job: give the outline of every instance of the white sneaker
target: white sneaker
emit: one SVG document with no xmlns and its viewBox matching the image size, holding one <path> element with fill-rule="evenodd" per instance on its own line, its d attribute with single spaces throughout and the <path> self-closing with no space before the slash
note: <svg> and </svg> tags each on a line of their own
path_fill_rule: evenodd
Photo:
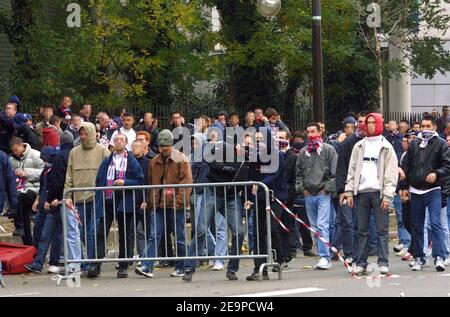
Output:
<svg viewBox="0 0 450 317">
<path fill-rule="evenodd" d="M 332 266 L 332 264 L 330 260 L 325 258 L 320 258 L 320 259 L 315 267 L 315 269 L 323 270 L 327 270 L 331 268 Z"/>
<path fill-rule="evenodd" d="M 447 258 L 444 262 L 444 264 L 445 266 L 449 266 L 450 262 L 450 258 Z"/>
<path fill-rule="evenodd" d="M 445 265 L 443 259 L 441 257 L 437 257 L 435 261 L 435 267 L 436 271 L 440 272 L 445 271 Z"/>
<path fill-rule="evenodd" d="M 224 264 L 221 262 L 215 262 L 215 263 L 213 267 L 213 271 L 220 271 L 224 270 Z"/>
<path fill-rule="evenodd" d="M 396 256 L 401 257 L 405 256 L 408 252 L 406 249 L 404 249 L 398 252 L 396 252 Z"/>
<path fill-rule="evenodd" d="M 380 269 L 380 273 L 384 275 L 388 274 L 389 272 L 389 267 L 387 266 L 380 266 L 379 269 Z"/>
<path fill-rule="evenodd" d="M 411 271 L 422 271 L 423 267 L 423 266 L 422 262 L 420 258 L 416 258 L 411 269 L 413 270 Z"/>
<path fill-rule="evenodd" d="M 60 272 L 60 268 L 57 266 L 49 266 L 47 272 L 47 273 L 52 274 L 59 274 Z"/>
<path fill-rule="evenodd" d="M 424 261 L 423 266 L 424 268 L 431 267 L 431 263 L 429 257 L 426 257 L 425 259 L 425 263 Z"/>
<path fill-rule="evenodd" d="M 393 248 L 394 252 L 397 252 L 395 253 L 402 251 L 404 249 L 404 245 L 400 243 L 398 245 Z"/>
<path fill-rule="evenodd" d="M 184 276 L 184 272 L 182 271 L 175 270 L 169 275 L 172 277 L 182 277 Z"/>
<path fill-rule="evenodd" d="M 362 275 L 366 273 L 366 269 L 363 267 L 359 266 L 355 266 L 355 267 L 352 272 L 353 274 L 358 275 Z"/>
</svg>

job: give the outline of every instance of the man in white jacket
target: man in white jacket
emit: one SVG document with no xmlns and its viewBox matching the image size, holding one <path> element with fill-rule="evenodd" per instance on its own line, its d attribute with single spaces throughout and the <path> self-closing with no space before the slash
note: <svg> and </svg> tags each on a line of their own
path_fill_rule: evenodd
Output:
<svg viewBox="0 0 450 317">
<path fill-rule="evenodd" d="M 40 158 L 40 152 L 31 148 L 29 144 L 25 143 L 19 138 L 13 137 L 10 142 L 10 146 L 12 154 L 10 160 L 16 176 L 18 196 L 18 208 L 14 218 L 15 230 L 14 235 L 18 236 L 22 236 L 23 245 L 33 245 L 33 240 L 30 221 L 33 203 L 39 191 L 40 182 L 39 184 L 40 176 L 44 167 L 44 163 Z"/>
<path fill-rule="evenodd" d="M 365 124 L 366 137 L 354 146 L 350 160 L 345 191 L 348 204 L 352 209 L 355 203 L 357 209 L 358 243 L 356 258 L 356 268 L 354 272 L 359 275 L 365 273 L 368 265 L 369 241 L 368 242 L 370 218 L 373 209 L 375 212 L 375 216 L 378 240 L 378 248 L 377 252 L 379 269 L 381 274 L 389 274 L 389 263 L 388 259 L 389 245 L 389 207 L 394 197 L 398 180 L 398 161 L 392 145 L 383 136 L 383 120 L 381 115 L 377 113 L 371 113 L 366 117 Z"/>
</svg>

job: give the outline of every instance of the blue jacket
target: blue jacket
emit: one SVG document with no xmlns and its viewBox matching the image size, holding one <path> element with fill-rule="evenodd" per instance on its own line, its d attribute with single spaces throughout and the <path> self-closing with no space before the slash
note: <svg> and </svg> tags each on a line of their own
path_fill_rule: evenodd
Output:
<svg viewBox="0 0 450 317">
<path fill-rule="evenodd" d="M 403 135 L 400 133 L 398 133 L 394 135 L 390 133 L 391 132 L 385 130 L 383 134 L 383 135 L 392 145 L 394 149 L 397 156 L 398 161 L 400 162 L 403 151 L 401 142 L 402 144 Z"/>
<path fill-rule="evenodd" d="M 127 170 L 125 174 L 125 182 L 124 186 L 136 186 L 144 184 L 144 177 L 142 169 L 136 159 L 131 152 L 128 152 L 127 159 Z M 115 206 L 118 213 L 132 213 L 135 208 L 134 202 L 136 201 L 136 195 L 133 195 L 134 190 L 125 190 L 125 199 L 123 196 L 123 190 L 115 191 Z M 99 168 L 96 179 L 96 187 L 107 187 L 107 178 L 108 168 L 110 165 L 114 154 L 112 154 L 102 162 Z M 97 217 L 103 217 L 104 213 L 103 206 L 105 205 L 103 198 L 105 197 L 102 192 L 96 192 L 96 196 L 95 200 L 97 213 Z"/>
<path fill-rule="evenodd" d="M 13 209 L 17 209 L 17 191 L 16 178 L 15 174 L 8 157 L 4 152 L 0 151 L 0 211 L 2 211 L 7 197 L 11 208 Z"/>
<path fill-rule="evenodd" d="M 264 165 L 259 163 L 251 164 L 250 173 L 250 181 L 258 181 L 264 183 L 273 193 L 280 201 L 286 202 L 288 198 L 288 186 L 285 177 L 284 173 L 285 167 L 285 154 L 278 150 L 279 162 L 277 171 L 270 173 L 262 173 L 260 168 Z M 263 190 L 259 190 L 257 196 L 259 202 L 265 201 L 265 195 Z M 249 197 L 253 197 L 250 192 Z M 251 188 L 248 189 L 251 190 Z"/>
</svg>

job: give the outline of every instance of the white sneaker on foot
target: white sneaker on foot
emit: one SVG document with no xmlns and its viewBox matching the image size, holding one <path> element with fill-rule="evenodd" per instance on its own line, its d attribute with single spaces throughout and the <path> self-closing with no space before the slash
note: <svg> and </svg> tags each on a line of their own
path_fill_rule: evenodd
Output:
<svg viewBox="0 0 450 317">
<path fill-rule="evenodd" d="M 397 252 L 395 253 L 402 251 L 404 249 L 404 245 L 401 243 L 400 243 L 393 248 L 394 252 Z"/>
<path fill-rule="evenodd" d="M 379 267 L 380 271 L 381 274 L 385 275 L 389 273 L 389 267 L 387 266 L 383 266 L 385 265 Z"/>
<path fill-rule="evenodd" d="M 445 271 L 445 265 L 444 261 L 441 257 L 437 257 L 435 261 L 435 267 L 436 271 L 440 272 Z"/>
<path fill-rule="evenodd" d="M 420 258 L 416 258 L 413 264 L 411 269 L 413 270 L 411 271 L 422 271 L 423 266 L 422 262 Z"/>
<path fill-rule="evenodd" d="M 60 268 L 57 266 L 49 266 L 47 272 L 47 273 L 52 274 L 59 274 L 60 272 Z"/>
<path fill-rule="evenodd" d="M 320 258 L 319 262 L 316 264 L 315 269 L 326 270 L 330 269 L 332 266 L 332 264 L 330 260 L 326 258 Z"/>
<path fill-rule="evenodd" d="M 215 262 L 215 263 L 213 267 L 213 271 L 220 271 L 224 270 L 224 264 L 221 262 Z"/>
</svg>

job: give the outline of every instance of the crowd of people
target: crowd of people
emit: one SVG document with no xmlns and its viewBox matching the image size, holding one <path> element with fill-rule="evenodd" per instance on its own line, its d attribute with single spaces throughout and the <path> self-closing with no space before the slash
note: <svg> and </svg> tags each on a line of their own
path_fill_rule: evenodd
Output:
<svg viewBox="0 0 450 317">
<path fill-rule="evenodd" d="M 175 257 L 174 262 L 164 262 L 159 265 L 174 266 L 171 276 L 190 282 L 198 265 L 197 259 L 180 260 L 175 258 L 209 255 L 216 258 L 240 254 L 244 248 L 250 254 L 267 254 L 267 216 L 265 192 L 256 186 L 189 187 L 190 184 L 232 183 L 249 181 L 264 183 L 275 197 L 340 251 L 355 274 L 366 274 L 369 256 L 377 255 L 381 274 L 389 274 L 389 209 L 395 209 L 399 241 L 393 251 L 416 272 L 432 264 L 437 271 L 444 271 L 449 262 L 450 188 L 450 109 L 444 106 L 442 116 L 425 114 L 419 122 L 384 120 L 382 114 L 365 112 L 350 114 L 343 120 L 342 130 L 328 136 L 324 122 L 310 122 L 303 131 L 292 131 L 282 120 L 274 108 L 249 110 L 242 121 L 237 113 L 219 112 L 214 120 L 202 114 L 190 123 L 179 110 L 172 113 L 169 128 L 159 131 L 157 118 L 148 111 L 138 123 L 133 113 L 124 110 L 112 118 L 103 110 L 93 117 L 91 104 L 83 105 L 76 114 L 73 110 L 71 97 L 66 96 L 56 109 L 49 105 L 42 107 L 39 122 L 34 122 L 32 115 L 20 113 L 20 99 L 13 95 L 0 115 L 0 210 L 14 221 L 14 235 L 22 238 L 23 244 L 36 246 L 36 259 L 25 267 L 32 272 L 42 273 L 51 245 L 48 273 L 58 273 L 62 244 L 66 238 L 69 259 L 78 260 L 83 257 L 83 245 L 88 259 L 100 259 L 106 256 L 106 242 L 113 222 L 117 221 L 119 240 L 119 259 L 130 259 L 136 254 L 143 258 Z M 283 270 L 301 249 L 304 256 L 318 257 L 316 270 L 332 269 L 333 251 L 283 210 L 283 206 L 271 197 L 271 240 L 277 265 L 273 270 Z M 238 280 L 239 258 L 232 258 L 226 267 L 223 259 L 213 260 L 212 269 L 218 271 L 226 270 L 228 280 Z M 101 263 L 71 263 L 68 268 L 92 279 L 101 275 Z M 135 274 L 149 278 L 154 276 L 154 261 L 142 261 L 135 268 Z M 254 269 L 247 277 L 248 281 L 259 280 L 260 268 L 267 259 L 254 258 Z M 76 192 L 72 195 L 63 194 L 68 190 L 88 187 L 109 187 L 105 192 Z M 131 261 L 120 261 L 117 267 L 117 278 L 126 278 Z M 123 190 L 125 186 L 158 185 L 165 188 L 144 191 Z M 66 236 L 62 234 L 61 206 L 64 201 L 68 209 Z M 191 224 L 191 239 L 187 238 L 187 209 Z M 183 187 L 167 188 L 172 184 L 187 185 Z M 269 279 L 266 267 L 261 278 Z M 244 246 L 246 232 L 249 240 Z"/>
</svg>

